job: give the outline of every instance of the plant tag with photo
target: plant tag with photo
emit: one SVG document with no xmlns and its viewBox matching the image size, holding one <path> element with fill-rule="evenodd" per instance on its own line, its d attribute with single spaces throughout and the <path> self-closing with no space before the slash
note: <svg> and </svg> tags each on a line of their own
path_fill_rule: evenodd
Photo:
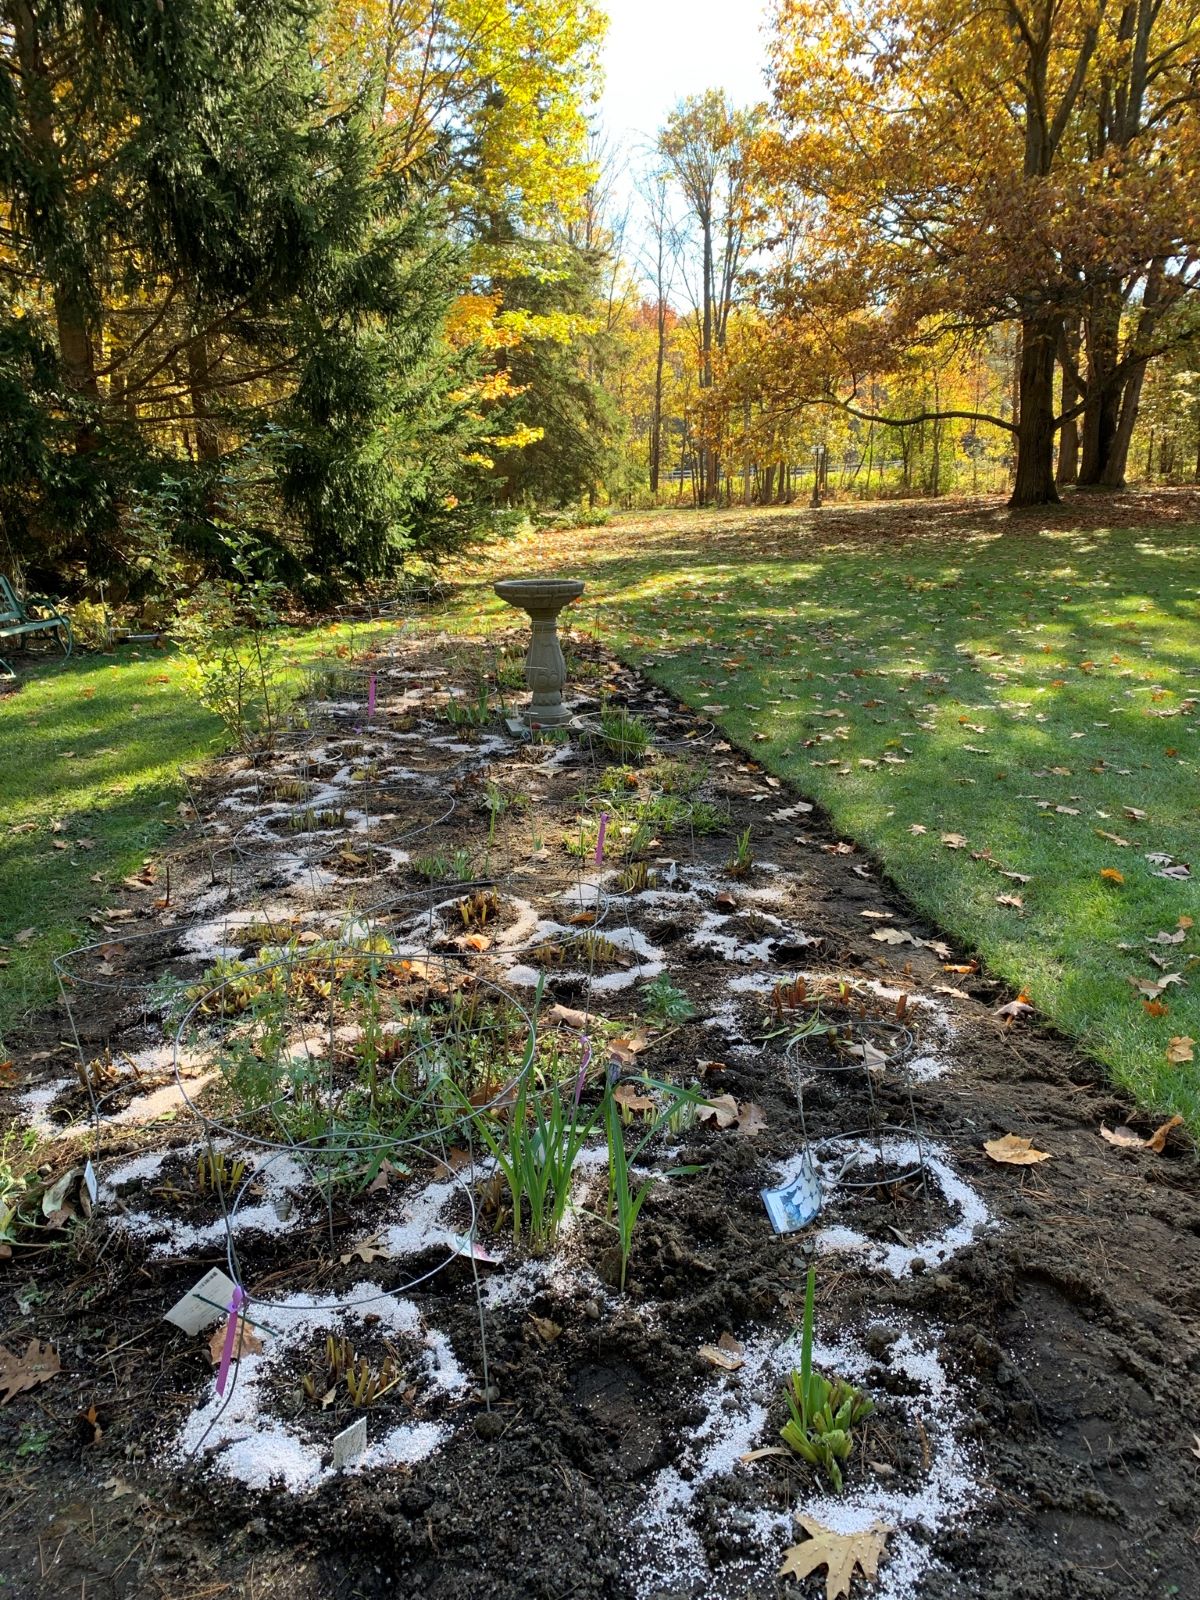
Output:
<svg viewBox="0 0 1200 1600">
<path fill-rule="evenodd" d="M 810 1151 L 805 1147 L 800 1172 L 788 1185 L 775 1189 L 765 1189 L 760 1192 L 775 1234 L 789 1234 L 808 1226 L 820 1213 L 823 1198 L 821 1185 Z"/>
<path fill-rule="evenodd" d="M 334 1437 L 333 1444 L 333 1469 L 339 1471 L 354 1462 L 365 1452 L 367 1441 L 366 1417 L 360 1417 Z"/>
<path fill-rule="evenodd" d="M 236 1286 L 223 1271 L 213 1267 L 173 1306 L 164 1315 L 164 1319 L 189 1334 L 196 1334 L 229 1315 L 228 1308 Z"/>
</svg>

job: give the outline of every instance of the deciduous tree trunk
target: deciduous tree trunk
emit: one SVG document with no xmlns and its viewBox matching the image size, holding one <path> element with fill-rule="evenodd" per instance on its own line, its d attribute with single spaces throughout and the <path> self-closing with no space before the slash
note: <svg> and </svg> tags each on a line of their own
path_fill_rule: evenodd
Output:
<svg viewBox="0 0 1200 1600">
<path fill-rule="evenodd" d="M 1078 325 L 1074 324 L 1065 328 L 1060 344 L 1061 386 L 1061 408 L 1064 413 L 1070 410 L 1082 400 L 1083 396 L 1078 380 L 1078 361 L 1080 346 L 1080 335 Z M 1069 417 L 1062 422 L 1059 435 L 1056 482 L 1060 487 L 1077 483 L 1079 468 L 1079 423 L 1077 417 Z"/>
<path fill-rule="evenodd" d="M 1027 319 L 1022 325 L 1016 476 L 1009 506 L 1020 507 L 1059 503 L 1059 498 L 1054 479 L 1055 414 L 1054 407 L 1054 382 L 1061 318 L 1054 316 Z"/>
</svg>

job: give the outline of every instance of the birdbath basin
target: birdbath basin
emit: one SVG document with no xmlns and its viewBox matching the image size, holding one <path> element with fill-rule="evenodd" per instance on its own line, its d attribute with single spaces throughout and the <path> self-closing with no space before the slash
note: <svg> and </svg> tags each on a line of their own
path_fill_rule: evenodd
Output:
<svg viewBox="0 0 1200 1600">
<path fill-rule="evenodd" d="M 566 679 L 566 668 L 557 633 L 557 619 L 564 606 L 580 597 L 584 591 L 584 582 L 572 579 L 548 577 L 544 578 L 517 578 L 495 582 L 494 591 L 505 602 L 528 613 L 531 620 L 531 640 L 525 663 L 526 678 L 531 694 L 527 724 L 516 718 L 510 725 L 514 731 L 526 732 L 538 727 L 554 728 L 568 724 L 572 718 L 561 698 Z"/>
</svg>

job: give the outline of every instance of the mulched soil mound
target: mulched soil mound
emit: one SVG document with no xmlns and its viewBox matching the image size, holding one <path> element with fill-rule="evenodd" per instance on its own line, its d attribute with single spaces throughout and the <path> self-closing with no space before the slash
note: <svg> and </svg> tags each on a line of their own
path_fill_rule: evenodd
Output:
<svg viewBox="0 0 1200 1600">
<path fill-rule="evenodd" d="M 647 717 L 670 756 L 708 769 L 703 795 L 729 814 L 719 832 L 662 834 L 647 849 L 650 889 L 611 898 L 597 932 L 642 937 L 695 1010 L 638 1054 L 636 1066 L 760 1111 L 758 1132 L 693 1122 L 647 1153 L 657 1168 L 698 1167 L 650 1189 L 621 1296 L 611 1231 L 585 1211 L 575 1219 L 561 1262 L 483 1264 L 490 1394 L 485 1397 L 473 1268 L 460 1256 L 410 1293 L 423 1325 L 444 1335 L 467 1381 L 459 1392 L 422 1388 L 419 1339 L 392 1340 L 406 1378 L 367 1419 L 374 1436 L 401 1417 L 437 1419 L 446 1441 L 424 1460 L 327 1481 L 311 1493 L 252 1488 L 176 1453 L 182 1423 L 212 1391 L 207 1337 L 186 1338 L 161 1321 L 163 1311 L 226 1250 L 154 1254 L 103 1205 L 88 1222 L 29 1236 L 1 1265 L 10 1352 L 43 1338 L 59 1350 L 63 1372 L 0 1408 L 0 1593 L 38 1597 L 421 1596 L 427 1599 L 760 1600 L 824 1593 L 824 1571 L 797 1586 L 777 1578 L 789 1508 L 812 1504 L 820 1489 L 810 1468 L 782 1454 L 742 1465 L 738 1453 L 779 1443 L 786 1363 L 758 1386 L 761 1414 L 699 1352 L 726 1333 L 743 1346 L 747 1373 L 798 1324 L 809 1262 L 817 1262 L 819 1341 L 843 1351 L 876 1404 L 845 1467 L 848 1494 L 880 1486 L 910 1504 L 902 1547 L 916 1579 L 883 1562 L 879 1591 L 857 1576 L 851 1592 L 948 1600 L 1153 1600 L 1200 1595 L 1196 1518 L 1200 1186 L 1194 1153 L 1176 1130 L 1161 1154 L 1111 1147 L 1100 1124 L 1150 1129 L 1071 1041 L 995 1013 L 1009 997 L 967 954 L 871 939 L 884 926 L 940 943 L 865 855 L 836 838 L 816 811 L 779 818 L 798 798 L 642 678 L 575 638 L 578 686 Z M 137 1052 L 164 1039 L 148 990 L 191 952 L 193 983 L 211 954 L 185 936 L 223 909 L 214 882 L 243 908 L 277 899 L 307 929 L 334 905 L 381 905 L 380 924 L 401 932 L 415 908 L 456 898 L 454 887 L 432 895 L 409 863 L 338 875 L 336 849 L 362 854 L 363 830 L 337 839 L 286 831 L 229 852 L 229 837 L 254 817 L 221 805 L 251 782 L 227 762 L 196 793 L 200 815 L 177 839 L 168 905 L 129 890 L 104 930 L 108 984 L 76 1002 L 90 1047 Z M 499 897 L 498 935 L 520 920 L 519 901 L 562 923 L 593 863 L 570 855 L 581 791 L 594 791 L 605 763 L 580 740 L 562 757 L 425 717 L 419 701 L 405 701 L 401 762 L 424 777 L 366 808 L 381 841 L 413 854 L 483 856 Z M 396 1294 L 439 1256 L 342 1260 L 356 1239 L 386 1228 L 392 1193 L 340 1191 L 328 1214 L 240 1241 L 241 1272 L 254 1295 L 342 1292 L 367 1279 Z M 759 1197 L 810 1138 L 824 1163 L 850 1130 L 866 1130 L 850 1179 L 813 1228 L 775 1237 Z M 6 1096 L 15 1120 L 30 1089 L 72 1072 L 62 1013 L 51 1012 L 10 1045 L 22 1082 Z M 169 1123 L 104 1127 L 102 1168 L 195 1131 L 180 1109 Z M 272 1371 L 268 1403 L 303 1413 L 302 1377 L 322 1360 L 323 1334 L 313 1334 Z M 455 663 L 399 645 L 389 663 L 444 690 L 487 658 L 464 647 Z M 850 1033 L 787 1051 L 782 1031 L 826 980 L 829 1018 Z M 950 1434 L 967 1484 L 959 1509 L 918 1506 Z M 593 1010 L 635 1031 L 646 1019 L 639 981 L 590 991 Z M 1025 1168 L 994 1163 L 982 1143 L 1013 1131 L 1053 1158 Z M 581 1006 L 590 985 L 570 963 L 547 966 L 546 1005 Z M 343 1400 L 304 1414 L 304 1431 L 323 1448 L 352 1414 Z M 492 948 L 460 958 L 501 984 L 529 951 Z M 875 1071 L 847 1070 L 845 1042 L 869 1038 L 889 1060 Z M 727 874 L 733 840 L 749 826 L 755 866 L 745 879 Z M 386 1331 L 357 1319 L 360 1350 L 378 1365 L 389 1348 Z M 770 994 L 803 970 L 810 990 L 792 1012 Z M 925 1174 L 893 1181 L 905 1138 L 915 1142 Z M 508 1247 L 481 1197 L 480 1242 Z M 179 1157 L 146 1183 L 189 1180 L 190 1158 Z M 431 1175 L 418 1164 L 389 1185 L 400 1198 Z M 71 1149 L 46 1145 L 47 1178 L 69 1168 Z M 494 817 L 485 780 L 522 798 Z M 986 1219 L 940 1251 L 974 1202 Z M 173 1203 L 192 1219 L 211 1216 L 208 1198 Z M 445 1212 L 451 1233 L 468 1224 L 458 1196 Z M 308 769 L 323 783 L 338 769 L 334 753 Z M 626 975 L 620 964 L 597 962 L 592 979 Z M 59 1106 L 84 1113 L 77 1084 Z"/>
</svg>

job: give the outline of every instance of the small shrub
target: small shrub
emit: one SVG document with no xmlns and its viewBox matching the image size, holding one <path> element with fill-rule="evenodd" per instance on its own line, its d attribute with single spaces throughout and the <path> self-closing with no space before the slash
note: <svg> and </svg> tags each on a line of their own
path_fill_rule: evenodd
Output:
<svg viewBox="0 0 1200 1600">
<path fill-rule="evenodd" d="M 645 1002 L 647 1016 L 654 1020 L 675 1025 L 686 1022 L 696 1014 L 695 1009 L 685 992 L 674 985 L 666 973 L 663 973 L 640 988 Z"/>
</svg>

